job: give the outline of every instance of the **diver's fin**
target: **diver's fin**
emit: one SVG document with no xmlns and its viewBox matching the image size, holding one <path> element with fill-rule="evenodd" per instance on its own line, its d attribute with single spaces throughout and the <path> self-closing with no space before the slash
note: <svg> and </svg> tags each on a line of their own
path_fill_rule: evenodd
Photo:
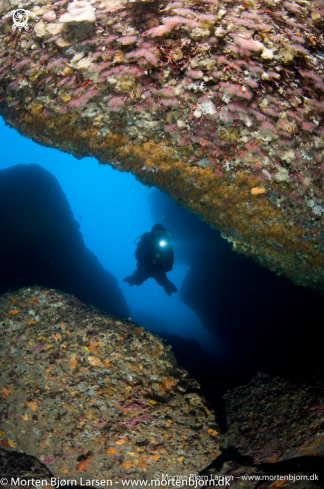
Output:
<svg viewBox="0 0 324 489">
<path fill-rule="evenodd" d="M 178 290 L 174 284 L 168 279 L 166 280 L 165 280 L 163 284 L 163 288 L 167 295 L 170 296 L 174 292 L 178 292 Z"/>
<path fill-rule="evenodd" d="M 132 274 L 131 276 L 129 276 L 123 279 L 123 282 L 125 282 L 129 283 L 130 286 L 133 286 L 134 284 L 134 279 Z"/>
</svg>

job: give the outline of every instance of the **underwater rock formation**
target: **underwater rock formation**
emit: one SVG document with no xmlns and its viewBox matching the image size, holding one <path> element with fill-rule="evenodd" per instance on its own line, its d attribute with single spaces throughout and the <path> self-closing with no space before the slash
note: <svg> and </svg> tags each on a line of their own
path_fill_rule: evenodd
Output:
<svg viewBox="0 0 324 489">
<path fill-rule="evenodd" d="M 67 200 L 55 177 L 37 165 L 18 165 L 0 172 L 0 233 L 1 237 L 0 254 L 0 273 L 1 279 L 0 294 L 10 289 L 15 289 L 36 284 L 46 287 L 56 288 L 73 294 L 79 299 L 111 313 L 129 317 L 130 310 L 114 276 L 104 269 L 92 252 L 85 247 L 82 237 Z"/>
<path fill-rule="evenodd" d="M 202 248 L 200 253 L 194 255 L 190 265 L 190 269 L 184 279 L 179 296 L 181 300 L 196 313 L 204 327 L 211 333 L 224 342 L 224 352 L 221 359 L 222 363 L 234 368 L 244 368 L 252 374 L 259 370 L 277 373 L 290 353 L 293 365 L 298 368 L 300 362 L 299 355 L 294 355 L 294 349 L 304 332 L 310 339 L 304 344 L 303 355 L 309 357 L 309 361 L 305 363 L 304 369 L 311 370 L 317 360 L 313 354 L 314 348 L 314 339 L 322 332 L 323 300 L 321 296 L 312 290 L 294 284 L 284 277 L 279 277 L 270 271 L 258 265 L 248 258 L 232 252 L 227 243 L 215 236 L 209 247 Z M 283 355 L 273 354 L 279 348 Z"/>
<path fill-rule="evenodd" d="M 1 486 L 8 489 L 15 486 L 10 482 L 12 482 L 11 478 L 13 477 L 28 480 L 35 478 L 46 480 L 50 480 L 51 476 L 50 470 L 41 462 L 37 459 L 24 453 L 19 453 L 15 451 L 9 452 L 0 447 L 0 471 L 1 477 L 7 479 L 7 484 L 3 479 Z"/>
<path fill-rule="evenodd" d="M 170 216 L 171 221 L 168 226 L 174 236 L 175 262 L 190 265 L 179 292 L 179 298 L 196 313 L 205 329 L 223 342 L 219 352 L 215 350 L 213 358 L 219 366 L 236 370 L 239 381 L 238 385 L 246 382 L 259 370 L 271 373 L 290 373 L 300 371 L 300 355 L 306 360 L 302 365 L 303 373 L 318 370 L 324 371 L 324 365 L 320 365 L 322 356 L 314 338 L 320 337 L 322 329 L 323 301 L 320 295 L 308 288 L 297 286 L 284 277 L 280 277 L 255 263 L 249 258 L 233 252 L 229 243 L 221 238 L 220 233 L 178 205 L 166 195 L 156 189 L 148 195 L 152 220 L 157 221 L 163 219 L 164 215 Z M 278 343 L 283 354 L 277 356 Z"/>
<path fill-rule="evenodd" d="M 259 373 L 249 383 L 227 393 L 224 397 L 226 414 L 227 428 L 222 446 L 222 453 L 209 468 L 202 473 L 214 478 L 227 478 L 231 487 L 238 489 L 243 486 L 249 489 L 270 489 L 281 487 L 289 489 L 319 489 L 323 487 L 324 479 L 324 433 L 323 429 L 324 399 L 323 378 L 315 376 L 307 381 L 299 379 L 290 380 L 279 377 L 272 377 Z M 206 484 L 207 489 L 212 489 L 215 485 Z"/>
<path fill-rule="evenodd" d="M 224 396 L 228 426 L 227 441 L 228 446 L 237 450 L 239 454 L 249 457 L 256 463 L 272 463 L 300 457 L 324 457 L 324 427 L 323 423 L 324 407 L 324 394 L 323 383 L 320 378 L 311 382 L 294 381 L 271 377 L 258 373 L 249 384 L 238 388 Z"/>
<path fill-rule="evenodd" d="M 253 0 L 151 1 L 100 0 L 91 3 L 97 22 L 59 22 L 70 15 L 73 3 L 63 0 L 47 5 L 46 0 L 32 1 L 27 6 L 38 19 L 30 19 L 29 31 L 12 30 L 12 18 L 2 18 L 9 10 L 8 2 L 0 3 L 0 113 L 11 126 L 42 144 L 55 147 L 81 157 L 92 154 L 102 163 L 109 163 L 123 171 L 132 171 L 142 183 L 159 187 L 182 205 L 222 232 L 238 251 L 252 257 L 264 266 L 300 284 L 323 290 L 323 224 L 324 214 L 323 187 L 324 113 L 323 34 L 324 0 L 264 0 L 258 3 Z"/>
<path fill-rule="evenodd" d="M 77 477 L 81 472 L 86 478 L 99 477 L 115 480 L 122 478 L 154 479 L 154 473 L 185 474 L 195 473 L 210 464 L 219 454 L 219 437 L 213 414 L 202 402 L 197 382 L 188 378 L 187 372 L 178 367 L 170 349 L 157 336 L 129 321 L 119 321 L 105 313 L 75 303 L 72 296 L 35 287 L 6 294 L 0 297 L 1 376 L 0 381 L 1 404 L 0 428 L 2 448 L 20 450 L 38 458 L 56 475 L 64 478 Z"/>
</svg>

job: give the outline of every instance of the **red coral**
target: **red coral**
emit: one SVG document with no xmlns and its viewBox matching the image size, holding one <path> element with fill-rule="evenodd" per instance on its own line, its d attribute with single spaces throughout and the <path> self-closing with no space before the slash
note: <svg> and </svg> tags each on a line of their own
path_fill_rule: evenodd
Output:
<svg viewBox="0 0 324 489">
<path fill-rule="evenodd" d="M 253 96 L 252 92 L 248 89 L 238 84 L 234 84 L 226 82 L 227 83 L 221 83 L 221 91 L 222 91 L 231 97 L 235 97 L 242 98 L 250 100 Z"/>
<path fill-rule="evenodd" d="M 137 39 L 138 39 L 137 36 L 133 36 L 127 35 L 129 36 L 124 36 L 119 38 L 117 42 L 123 45 L 130 45 L 136 43 Z"/>
<path fill-rule="evenodd" d="M 67 103 L 67 107 L 72 108 L 79 108 L 85 106 L 88 101 L 92 98 L 98 95 L 98 91 L 95 89 L 90 89 L 83 95 L 77 98 L 72 99 Z"/>
<path fill-rule="evenodd" d="M 107 37 L 104 40 L 104 44 L 107 45 L 112 44 L 117 38 L 117 36 L 111 35 Z"/>
<path fill-rule="evenodd" d="M 190 70 L 186 72 L 186 75 L 192 78 L 196 79 L 200 79 L 202 75 L 202 72 L 198 70 Z"/>
<path fill-rule="evenodd" d="M 277 131 L 274 125 L 268 121 L 264 121 L 261 126 L 260 129 L 260 130 L 264 130 L 269 131 L 276 133 Z"/>
<path fill-rule="evenodd" d="M 69 60 L 65 58 L 55 58 L 47 64 L 47 70 L 56 72 L 65 67 L 66 67 L 69 62 Z"/>
<path fill-rule="evenodd" d="M 110 110 L 113 111 L 118 111 L 124 104 L 124 99 L 123 97 L 118 95 L 119 96 L 112 96 L 107 105 Z"/>
<path fill-rule="evenodd" d="M 10 69 L 8 68 L 3 68 L 0 72 L 0 81 L 7 76 L 10 71 Z"/>
<path fill-rule="evenodd" d="M 58 87 L 60 87 L 66 84 L 69 79 L 70 81 L 70 76 L 69 78 L 68 76 L 63 78 L 55 85 Z"/>
<path fill-rule="evenodd" d="M 177 16 L 171 16 L 169 17 L 165 17 L 162 22 L 164 23 L 162 24 L 170 24 L 174 25 L 185 24 L 190 25 L 195 27 L 199 27 L 199 23 L 196 21 L 185 17 Z"/>
<path fill-rule="evenodd" d="M 168 107 L 174 106 L 180 103 L 178 99 L 176 98 L 171 98 L 167 99 L 162 99 L 159 103 Z"/>
<path fill-rule="evenodd" d="M 310 122 L 305 121 L 303 122 L 302 123 L 302 128 L 304 131 L 313 133 L 315 128 L 316 128 L 315 124 L 314 124 Z"/>
<path fill-rule="evenodd" d="M 253 109 L 249 109 L 249 114 L 253 115 L 259 123 L 260 122 L 264 120 L 264 116 L 260 111 Z"/>
<path fill-rule="evenodd" d="M 169 125 L 165 125 L 164 127 L 164 131 L 166 132 L 173 133 L 177 132 L 177 124 L 173 124 Z"/>
<path fill-rule="evenodd" d="M 24 59 L 23 59 L 15 64 L 15 68 L 18 72 L 19 71 L 27 65 L 28 65 L 34 62 L 29 58 L 28 57 Z"/>
<path fill-rule="evenodd" d="M 164 98 L 173 98 L 175 95 L 175 87 L 173 86 L 169 86 L 171 87 L 168 87 L 161 89 L 157 91 L 157 95 Z"/>
<path fill-rule="evenodd" d="M 154 27 L 145 32 L 145 36 L 154 38 L 155 37 L 159 37 L 169 32 L 174 28 L 176 24 L 169 24 L 165 25 L 161 25 L 157 27 Z"/>
<path fill-rule="evenodd" d="M 231 37 L 233 38 L 234 42 L 243 53 L 247 52 L 247 51 L 251 53 L 256 52 L 260 52 L 261 50 L 261 43 L 252 39 L 245 39 L 231 33 Z"/>
<path fill-rule="evenodd" d="M 195 17 L 195 12 L 192 10 L 188 8 L 175 8 L 177 9 L 173 9 L 175 13 L 179 15 L 180 16 L 187 16 L 193 18 Z"/>
<path fill-rule="evenodd" d="M 277 111 L 273 108 L 270 107 L 266 107 L 262 109 L 263 113 L 264 113 L 270 116 L 275 117 L 279 117 L 279 113 L 278 109 Z"/>
<path fill-rule="evenodd" d="M 141 64 L 147 64 L 149 63 L 155 65 L 158 63 L 158 55 L 156 51 L 151 50 L 144 47 L 137 49 L 130 52 L 126 54 L 126 58 L 128 59 L 132 59 L 136 60 Z"/>
</svg>

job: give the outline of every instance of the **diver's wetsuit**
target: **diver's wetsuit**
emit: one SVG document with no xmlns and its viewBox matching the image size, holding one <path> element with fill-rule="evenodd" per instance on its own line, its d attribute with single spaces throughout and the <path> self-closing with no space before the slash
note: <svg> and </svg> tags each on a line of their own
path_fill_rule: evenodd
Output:
<svg viewBox="0 0 324 489">
<path fill-rule="evenodd" d="M 173 292 L 178 292 L 176 286 L 167 278 L 166 273 L 172 270 L 174 261 L 174 254 L 172 245 L 164 227 L 160 224 L 155 224 L 152 228 L 151 232 L 144 233 L 141 237 L 136 249 L 135 256 L 137 260 L 137 268 L 131 276 L 126 277 L 123 281 L 128 282 L 130 286 L 136 285 L 140 285 L 150 277 L 155 279 L 158 284 L 163 287 L 169 297 Z"/>
</svg>

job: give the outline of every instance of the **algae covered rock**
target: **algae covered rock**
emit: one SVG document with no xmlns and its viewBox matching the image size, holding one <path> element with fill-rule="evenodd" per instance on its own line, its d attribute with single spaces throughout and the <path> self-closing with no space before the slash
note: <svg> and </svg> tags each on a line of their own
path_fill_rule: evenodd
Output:
<svg viewBox="0 0 324 489">
<path fill-rule="evenodd" d="M 323 424 L 324 404 L 324 388 L 322 380 L 314 378 L 311 382 L 275 378 L 259 373 L 252 380 L 249 384 L 241 386 L 224 396 L 228 428 L 227 441 L 229 446 L 237 450 L 239 454 L 253 459 L 256 464 L 265 463 L 274 463 L 286 460 L 292 460 L 299 457 L 324 457 L 324 428 Z"/>
<path fill-rule="evenodd" d="M 37 142 L 72 153 L 77 157 L 94 156 L 103 164 L 111 164 L 123 171 L 131 171 L 144 184 L 157 186 L 178 202 L 221 231 L 225 238 L 233 242 L 236 250 L 249 256 L 279 274 L 283 274 L 299 284 L 324 291 L 324 250 L 323 243 L 324 201 L 323 181 L 324 169 L 324 115 L 323 0 L 290 2 L 281 0 L 263 3 L 223 0 L 162 2 L 106 0 L 91 3 L 63 0 L 49 6 L 45 0 L 30 0 L 28 7 L 38 18 L 31 19 L 29 32 L 12 29 L 8 3 L 0 3 L 0 113 L 9 124 Z M 75 20 L 83 9 L 89 13 L 79 19 L 95 17 L 96 22 L 59 22 Z"/>
<path fill-rule="evenodd" d="M 199 394 L 199 385 L 177 366 L 174 356 L 160 338 L 130 321 L 122 321 L 85 305 L 72 296 L 54 291 L 35 287 L 6 294 L 0 298 L 0 321 L 1 367 L 0 388 L 1 397 L 0 418 L 0 442 L 3 449 L 24 452 L 37 458 L 45 464 L 55 476 L 63 478 L 75 477 L 100 478 L 115 480 L 131 478 L 149 479 L 158 478 L 162 473 L 188 475 L 200 471 L 219 455 L 219 442 L 213 414 L 204 404 Z"/>
</svg>

